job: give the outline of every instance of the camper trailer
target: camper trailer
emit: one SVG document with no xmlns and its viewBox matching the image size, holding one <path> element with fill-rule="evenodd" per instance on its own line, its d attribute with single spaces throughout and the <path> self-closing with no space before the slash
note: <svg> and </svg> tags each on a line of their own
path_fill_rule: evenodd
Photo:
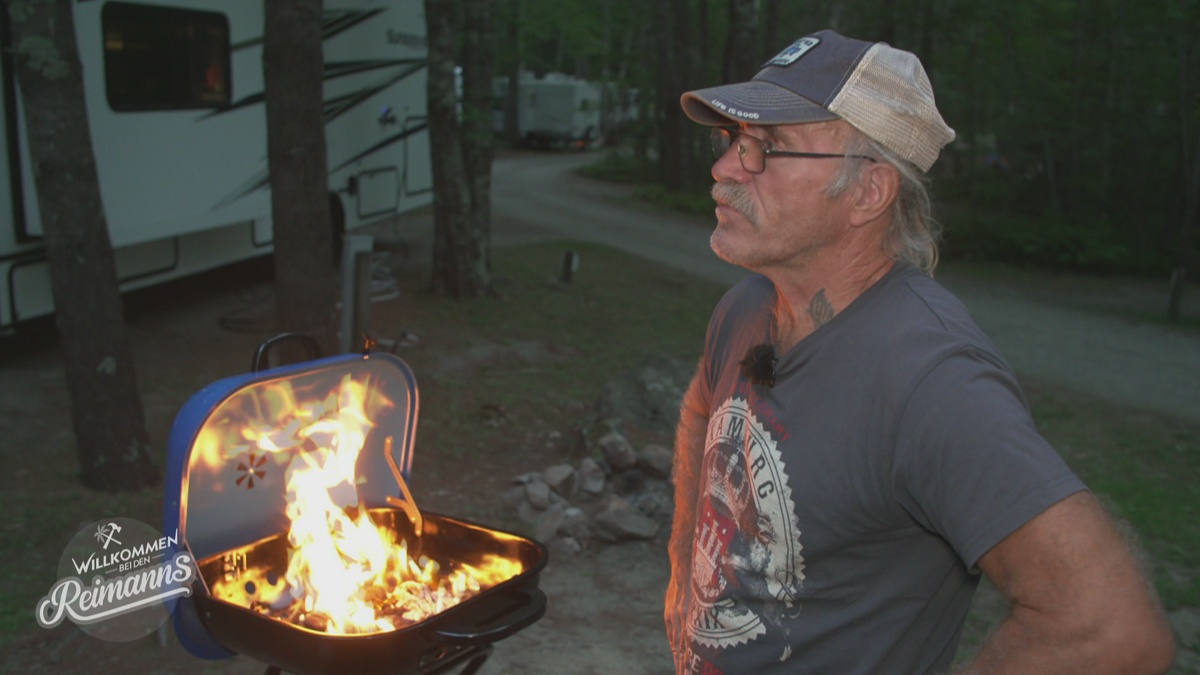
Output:
<svg viewBox="0 0 1200 675">
<path fill-rule="evenodd" d="M 544 146 L 556 143 L 594 142 L 600 135 L 602 90 L 599 85 L 559 73 L 549 73 L 539 78 L 528 72 L 522 72 L 518 81 L 518 123 L 520 136 L 526 144 Z M 504 133 L 504 114 L 508 92 L 508 77 L 493 78 L 493 97 L 496 102 L 492 125 L 497 133 Z"/>
<path fill-rule="evenodd" d="M 103 203 L 122 290 L 130 290 L 271 252 L 272 236 L 262 64 L 263 2 L 243 0 L 79 0 L 73 6 L 91 136 Z M 426 122 L 426 42 L 421 0 L 324 0 L 325 113 L 330 197 L 335 229 L 349 230 L 429 203 L 433 198 Z M 11 29 L 4 25 L 2 71 L 5 160 L 0 167 L 0 331 L 53 311 L 49 274 L 21 104 L 10 52 Z"/>
</svg>

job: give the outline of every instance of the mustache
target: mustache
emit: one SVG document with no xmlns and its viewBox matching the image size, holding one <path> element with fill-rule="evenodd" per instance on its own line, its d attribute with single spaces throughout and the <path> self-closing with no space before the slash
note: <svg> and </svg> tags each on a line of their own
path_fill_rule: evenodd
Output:
<svg viewBox="0 0 1200 675">
<path fill-rule="evenodd" d="M 756 206 L 745 187 L 733 182 L 718 182 L 713 185 L 711 192 L 712 197 L 719 205 L 727 205 L 742 214 L 754 225 L 758 225 L 758 214 Z"/>
</svg>

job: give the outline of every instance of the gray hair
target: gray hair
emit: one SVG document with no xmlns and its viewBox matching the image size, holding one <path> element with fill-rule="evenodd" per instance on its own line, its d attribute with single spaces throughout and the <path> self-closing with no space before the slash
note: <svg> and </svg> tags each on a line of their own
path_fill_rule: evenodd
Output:
<svg viewBox="0 0 1200 675">
<path fill-rule="evenodd" d="M 892 221 L 882 243 L 883 248 L 895 258 L 906 260 L 931 276 L 938 262 L 938 246 L 942 227 L 933 217 L 927 176 L 912 163 L 899 157 L 854 128 L 845 149 L 846 159 L 824 190 L 825 196 L 833 200 L 861 181 L 868 161 L 851 159 L 849 155 L 868 155 L 876 157 L 897 169 L 900 180 L 898 192 L 891 208 Z"/>
</svg>

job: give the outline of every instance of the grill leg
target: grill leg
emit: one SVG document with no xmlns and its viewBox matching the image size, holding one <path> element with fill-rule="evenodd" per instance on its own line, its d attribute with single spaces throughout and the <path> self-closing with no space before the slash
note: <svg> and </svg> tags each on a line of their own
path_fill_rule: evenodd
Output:
<svg viewBox="0 0 1200 675">
<path fill-rule="evenodd" d="M 470 660 L 466 667 L 461 671 L 459 675 L 474 675 L 480 669 L 490 656 L 492 652 L 492 648 L 490 644 L 485 650 Z"/>
<path fill-rule="evenodd" d="M 441 675 L 452 671 L 460 666 L 465 661 L 466 665 L 457 675 L 474 675 L 483 665 L 493 652 L 493 644 L 470 647 L 450 657 L 429 665 L 427 669 L 419 671 L 419 675 Z"/>
</svg>

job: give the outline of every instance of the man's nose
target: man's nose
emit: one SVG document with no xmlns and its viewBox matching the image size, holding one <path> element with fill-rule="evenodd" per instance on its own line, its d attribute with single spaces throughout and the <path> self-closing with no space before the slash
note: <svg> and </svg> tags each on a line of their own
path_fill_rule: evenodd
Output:
<svg viewBox="0 0 1200 675">
<path fill-rule="evenodd" d="M 739 154 L 739 146 L 738 142 L 733 142 L 724 154 L 715 161 L 712 167 L 712 176 L 718 182 L 735 182 L 741 184 L 746 183 L 750 178 L 750 174 L 742 166 Z"/>
</svg>

